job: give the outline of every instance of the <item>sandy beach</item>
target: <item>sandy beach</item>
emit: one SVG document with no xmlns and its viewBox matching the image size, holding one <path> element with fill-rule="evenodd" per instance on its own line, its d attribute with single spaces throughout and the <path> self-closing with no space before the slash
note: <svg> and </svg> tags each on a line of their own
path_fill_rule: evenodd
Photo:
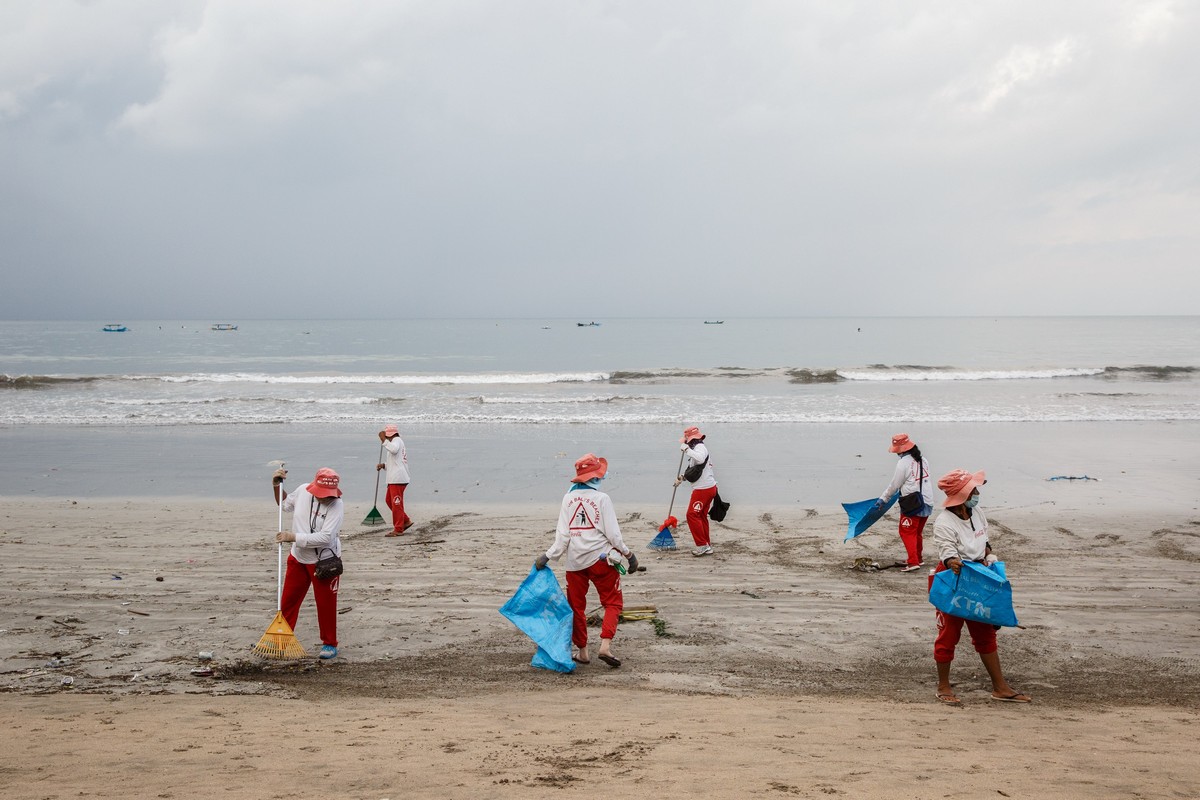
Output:
<svg viewBox="0 0 1200 800">
<path fill-rule="evenodd" d="M 516 797 L 618 793 L 655 797 L 1192 797 L 1200 795 L 1200 768 L 1193 756 L 1200 705 L 1200 578 L 1200 519 L 1195 512 L 1097 511 L 1085 501 L 990 512 L 996 550 L 1007 563 L 1022 627 L 1000 633 L 1001 657 L 1011 683 L 1035 697 L 1029 707 L 990 702 L 987 679 L 969 644 L 961 645 L 953 674 L 964 708 L 946 708 L 934 700 L 933 619 L 922 574 L 853 570 L 856 557 L 890 565 L 902 552 L 892 516 L 849 544 L 841 508 L 736 508 L 714 531 L 715 557 L 646 551 L 663 510 L 617 503 L 623 530 L 648 571 L 624 579 L 626 606 L 654 605 L 658 620 L 622 623 L 615 646 L 625 664 L 617 671 L 595 662 L 567 676 L 532 669 L 530 642 L 497 613 L 551 538 L 556 505 L 414 506 L 417 525 L 403 538 L 383 538 L 383 529 L 359 526 L 370 504 L 348 504 L 339 622 L 342 655 L 334 662 L 267 663 L 249 653 L 274 614 L 276 512 L 271 502 L 189 498 L 119 500 L 7 498 L 0 513 L 0 550 L 6 565 L 0 600 L 6 610 L 0 636 L 0 716 L 13 737 L 0 770 L 0 793 L 11 798 L 122 797 Z M 318 643 L 311 597 L 303 608 L 296 633 L 311 653 Z"/>
</svg>

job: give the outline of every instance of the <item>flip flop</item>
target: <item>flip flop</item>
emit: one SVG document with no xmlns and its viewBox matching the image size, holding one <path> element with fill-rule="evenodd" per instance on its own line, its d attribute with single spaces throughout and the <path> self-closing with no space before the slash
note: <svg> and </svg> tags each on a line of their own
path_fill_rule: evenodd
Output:
<svg viewBox="0 0 1200 800">
<path fill-rule="evenodd" d="M 1021 692 L 1014 690 L 1013 694 L 1006 696 L 998 696 L 992 695 L 991 700 L 1002 702 L 1025 703 L 1031 703 L 1031 698 L 1022 694 Z"/>
<path fill-rule="evenodd" d="M 401 535 L 402 535 L 401 532 L 392 531 L 385 534 L 385 537 L 397 537 Z"/>
<path fill-rule="evenodd" d="M 611 667 L 614 668 L 619 668 L 622 662 L 617 658 L 611 655 L 601 654 L 600 653 L 599 658 Z"/>
<path fill-rule="evenodd" d="M 590 659 L 586 660 L 581 659 L 575 656 L 572 656 L 572 660 L 577 663 L 586 665 L 591 663 Z"/>
<path fill-rule="evenodd" d="M 963 702 L 952 693 L 937 693 L 936 696 L 937 700 L 942 703 L 953 706 L 961 706 Z"/>
</svg>

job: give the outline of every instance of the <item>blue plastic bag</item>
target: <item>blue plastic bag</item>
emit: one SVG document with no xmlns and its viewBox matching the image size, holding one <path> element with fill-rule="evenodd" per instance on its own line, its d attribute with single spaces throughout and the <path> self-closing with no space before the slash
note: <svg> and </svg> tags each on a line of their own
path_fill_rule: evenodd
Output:
<svg viewBox="0 0 1200 800">
<path fill-rule="evenodd" d="M 571 656 L 572 610 L 552 570 L 531 568 L 530 572 L 512 597 L 498 611 L 534 641 L 538 648 L 531 662 L 532 666 L 566 673 L 573 672 L 576 666 Z"/>
<path fill-rule="evenodd" d="M 878 498 L 851 503 L 842 504 L 847 513 L 849 520 L 848 530 L 844 541 L 848 541 L 865 531 L 883 516 L 896 502 L 899 496 L 897 491 L 881 510 L 875 510 L 875 504 Z"/>
<path fill-rule="evenodd" d="M 976 562 L 963 562 L 963 568 L 957 576 L 950 569 L 935 574 L 929 594 L 930 602 L 940 611 L 946 614 L 999 626 L 1016 627 L 1018 623 L 1012 605 L 1011 583 L 1007 580 L 1003 562 L 997 562 L 990 568 Z"/>
</svg>

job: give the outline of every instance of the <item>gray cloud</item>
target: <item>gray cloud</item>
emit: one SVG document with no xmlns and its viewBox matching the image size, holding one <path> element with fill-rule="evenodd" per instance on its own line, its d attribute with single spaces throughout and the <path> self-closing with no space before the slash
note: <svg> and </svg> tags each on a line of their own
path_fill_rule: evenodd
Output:
<svg viewBox="0 0 1200 800">
<path fill-rule="evenodd" d="M 388 316 L 570 316 L 696 315 L 1192 313 L 1197 292 L 1198 122 L 1188 79 L 1196 73 L 1197 11 L 1189 4 L 1166 2 L 944 3 L 561 3 L 395 2 L 346 7 L 322 2 L 51 2 L 10 2 L 0 8 L 0 261 L 9 280 L 0 301 L 3 318 L 210 318 Z"/>
</svg>

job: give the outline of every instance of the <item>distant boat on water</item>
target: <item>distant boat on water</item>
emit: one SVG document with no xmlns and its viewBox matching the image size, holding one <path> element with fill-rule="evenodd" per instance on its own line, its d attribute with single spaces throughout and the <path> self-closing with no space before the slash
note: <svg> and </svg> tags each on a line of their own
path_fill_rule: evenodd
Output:
<svg viewBox="0 0 1200 800">
<path fill-rule="evenodd" d="M 583 322 L 577 322 L 577 326 L 582 327 L 596 327 L 600 326 L 600 323 L 593 321 L 585 323 Z"/>
<path fill-rule="evenodd" d="M 710 325 L 717 325 L 724 324 L 724 320 L 720 320 L 710 321 L 706 320 L 703 324 Z"/>
<path fill-rule="evenodd" d="M 126 332 L 127 328 L 125 325 L 117 323 L 105 324 L 101 331 L 108 332 Z"/>
<path fill-rule="evenodd" d="M 218 323 L 211 326 L 211 330 L 216 331 L 235 331 L 239 328 L 236 324 L 224 323 Z"/>
</svg>

